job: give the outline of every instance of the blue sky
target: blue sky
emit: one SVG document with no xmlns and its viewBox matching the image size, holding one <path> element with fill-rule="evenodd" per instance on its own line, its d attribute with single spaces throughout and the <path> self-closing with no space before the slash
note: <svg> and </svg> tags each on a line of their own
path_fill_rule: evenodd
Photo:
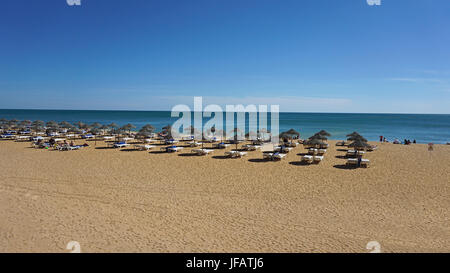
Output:
<svg viewBox="0 0 450 273">
<path fill-rule="evenodd" d="M 193 96 L 204 96 L 204 103 L 280 104 L 280 111 L 313 112 L 450 113 L 450 0 L 382 0 L 382 6 L 368 6 L 365 0 L 157 0 L 81 0 L 81 6 L 68 6 L 65 0 L 3 0 L 0 12 L 0 108 L 67 109 L 169 110 L 176 104 L 193 104 Z"/>
</svg>

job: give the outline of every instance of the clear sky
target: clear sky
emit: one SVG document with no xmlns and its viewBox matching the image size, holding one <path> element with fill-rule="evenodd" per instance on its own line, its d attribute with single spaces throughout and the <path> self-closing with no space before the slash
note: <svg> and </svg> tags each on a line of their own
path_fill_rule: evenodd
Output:
<svg viewBox="0 0 450 273">
<path fill-rule="evenodd" d="M 68 6 L 65 0 L 2 0 L 0 8 L 0 108 L 41 109 L 106 109 L 129 110 L 170 110 L 176 103 L 192 104 L 194 96 L 203 96 L 206 103 L 280 104 L 280 111 L 312 112 L 450 113 L 450 0 L 382 0 L 381 6 L 369 6 L 365 0 L 99 0 L 81 0 L 81 6 Z"/>
</svg>

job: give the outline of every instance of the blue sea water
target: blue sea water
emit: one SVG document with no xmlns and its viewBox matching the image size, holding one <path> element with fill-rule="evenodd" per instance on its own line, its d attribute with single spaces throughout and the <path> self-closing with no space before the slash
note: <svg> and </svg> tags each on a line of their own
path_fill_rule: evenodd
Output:
<svg viewBox="0 0 450 273">
<path fill-rule="evenodd" d="M 369 140 L 378 141 L 381 134 L 391 141 L 396 138 L 401 140 L 405 139 L 416 140 L 420 143 L 445 143 L 450 142 L 450 115 L 422 114 L 355 114 L 333 113 L 280 113 L 279 124 L 280 132 L 293 128 L 301 133 L 301 138 L 306 138 L 323 129 L 331 133 L 330 139 L 344 139 L 347 134 L 357 131 Z M 92 123 L 97 122 L 104 124 L 116 123 L 120 126 L 132 122 L 138 129 L 148 123 L 159 129 L 174 122 L 178 118 L 172 118 L 170 111 L 100 111 L 68 110 L 0 110 L 0 118 L 24 120 L 59 121 Z M 268 118 L 270 124 L 270 114 Z"/>
</svg>

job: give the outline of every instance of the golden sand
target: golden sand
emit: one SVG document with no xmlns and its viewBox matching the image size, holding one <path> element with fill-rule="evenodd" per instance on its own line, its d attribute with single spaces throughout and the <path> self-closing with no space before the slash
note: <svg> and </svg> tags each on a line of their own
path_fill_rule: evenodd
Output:
<svg viewBox="0 0 450 273">
<path fill-rule="evenodd" d="M 29 148 L 29 144 L 0 140 L 0 252 L 68 252 L 65 247 L 70 240 L 80 242 L 82 252 L 366 252 L 366 244 L 370 241 L 379 241 L 382 252 L 450 252 L 450 146 L 435 145 L 435 151 L 429 152 L 426 145 L 410 145 L 379 144 L 379 149 L 366 155 L 372 164 L 370 168 L 346 169 L 344 155 L 332 141 L 323 161 L 319 165 L 301 166 L 299 153 L 306 152 L 302 147 L 296 147 L 282 162 L 264 162 L 261 152 L 256 151 L 241 159 L 223 159 L 224 150 L 218 150 L 206 157 L 189 156 L 190 147 L 177 154 L 158 153 L 159 147 L 153 152 L 123 151 L 112 149 L 95 149 L 93 140 L 90 147 L 77 151 L 62 152 Z M 98 141 L 97 148 L 106 145 Z"/>
</svg>

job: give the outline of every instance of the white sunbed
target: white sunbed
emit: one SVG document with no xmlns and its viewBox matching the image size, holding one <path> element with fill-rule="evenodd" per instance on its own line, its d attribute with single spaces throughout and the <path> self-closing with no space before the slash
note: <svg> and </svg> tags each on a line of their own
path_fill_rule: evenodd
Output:
<svg viewBox="0 0 450 273">
<path fill-rule="evenodd" d="M 207 149 L 195 149 L 191 150 L 191 153 L 194 153 L 198 155 L 208 155 L 208 154 L 213 152 L 215 150 Z"/>
<path fill-rule="evenodd" d="M 179 142 L 176 140 L 165 140 L 164 143 L 167 144 L 174 144 Z"/>
<path fill-rule="evenodd" d="M 327 149 L 319 149 L 318 152 L 319 155 L 322 155 L 326 153 L 327 151 Z"/>
<path fill-rule="evenodd" d="M 203 143 L 200 142 L 193 141 L 186 143 L 191 147 L 197 147 L 201 145 Z"/>
<path fill-rule="evenodd" d="M 264 153 L 263 156 L 264 159 L 275 160 L 280 160 L 286 157 L 286 154 L 276 153 Z"/>
<path fill-rule="evenodd" d="M 225 152 L 225 156 L 227 156 L 233 158 L 239 158 L 247 155 L 247 152 L 233 151 L 227 151 L 229 152 Z"/>
<path fill-rule="evenodd" d="M 213 146 L 214 147 L 221 149 L 224 149 L 230 146 L 232 144 L 220 143 L 214 143 Z"/>
<path fill-rule="evenodd" d="M 318 149 L 312 148 L 311 147 L 308 151 L 309 156 L 310 155 L 313 155 L 318 154 Z"/>
<path fill-rule="evenodd" d="M 30 138 L 30 136 L 16 136 L 16 141 L 18 141 L 29 140 Z"/>
<path fill-rule="evenodd" d="M 316 163 L 320 163 L 323 159 L 325 157 L 321 156 L 313 156 L 313 162 Z"/>
<path fill-rule="evenodd" d="M 262 146 L 260 145 L 250 145 L 246 144 L 248 145 L 243 145 L 242 148 L 248 151 L 255 151 L 259 149 L 261 149 Z"/>
<path fill-rule="evenodd" d="M 349 158 L 348 160 L 347 158 L 347 163 L 345 164 L 350 165 L 357 165 L 358 163 L 358 159 L 354 158 Z M 361 166 L 369 167 L 370 163 L 370 160 L 368 159 L 361 159 Z"/>
<path fill-rule="evenodd" d="M 365 153 L 364 151 L 348 150 L 346 154 L 348 156 L 364 155 Z"/>
<path fill-rule="evenodd" d="M 304 155 L 302 158 L 302 162 L 311 163 L 313 162 L 313 156 L 311 155 Z"/>
<path fill-rule="evenodd" d="M 106 140 L 111 140 L 115 138 L 114 136 L 104 136 L 103 139 Z"/>
<path fill-rule="evenodd" d="M 115 148 L 122 148 L 130 146 L 130 144 L 124 143 L 116 143 L 112 146 Z"/>
<path fill-rule="evenodd" d="M 147 151 L 155 147 L 156 146 L 150 145 L 145 145 L 135 144 L 134 147 L 136 150 L 145 151 Z"/>
<path fill-rule="evenodd" d="M 183 147 L 178 147 L 178 146 L 176 147 L 166 147 L 166 151 L 170 153 L 173 152 L 177 152 L 183 149 Z"/>
<path fill-rule="evenodd" d="M 275 147 L 274 150 L 275 152 L 288 153 L 294 148 L 290 147 L 287 147 L 277 146 L 279 147 Z"/>
</svg>

